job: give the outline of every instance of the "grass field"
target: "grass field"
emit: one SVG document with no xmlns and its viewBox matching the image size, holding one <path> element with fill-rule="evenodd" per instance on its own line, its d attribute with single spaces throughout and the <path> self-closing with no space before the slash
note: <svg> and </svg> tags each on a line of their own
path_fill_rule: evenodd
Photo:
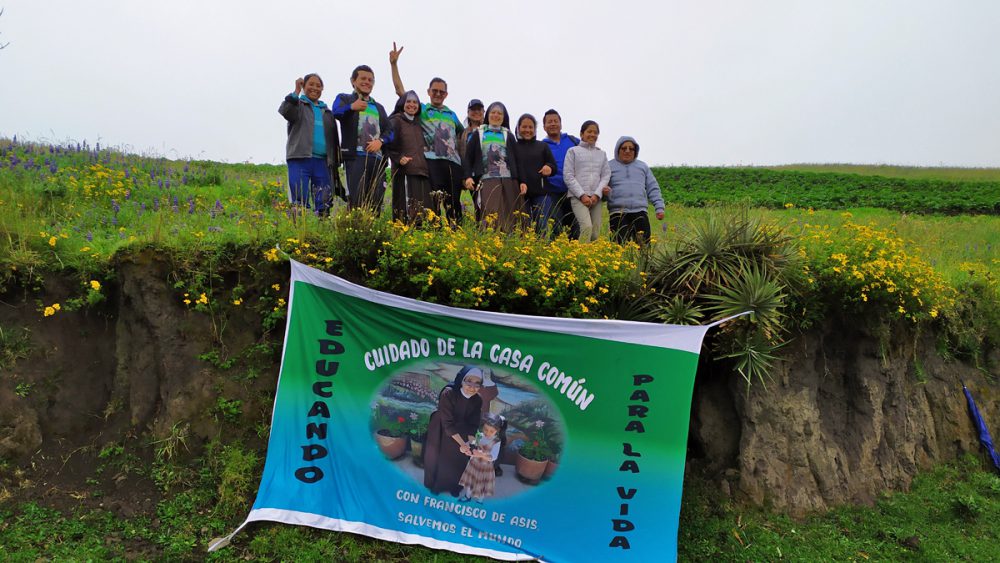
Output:
<svg viewBox="0 0 1000 563">
<path fill-rule="evenodd" d="M 846 174 L 855 174 L 865 176 L 879 176 L 908 179 L 919 179 L 969 181 L 1000 181 L 1000 168 L 966 168 L 944 167 L 912 167 L 888 165 L 823 164 L 811 164 L 804 163 L 776 166 L 769 166 L 764 168 L 778 171 L 827 172 Z"/>
<path fill-rule="evenodd" d="M 58 272 L 80 277 L 85 291 L 92 274 L 109 271 L 115 255 L 146 246 L 190 256 L 227 245 L 257 249 L 288 241 L 325 240 L 330 223 L 294 213 L 285 201 L 285 167 L 238 165 L 145 158 L 87 147 L 20 147 L 0 138 L 0 287 L 40 288 L 40 275 Z M 936 181 L 955 183 L 955 193 L 979 196 L 988 208 L 1000 201 L 989 182 L 1000 182 L 1000 169 L 951 169 L 837 165 L 792 165 L 765 169 L 658 169 L 657 174 L 677 174 L 693 184 L 709 177 L 714 191 L 690 195 L 691 205 L 669 204 L 664 222 L 651 221 L 660 244 L 669 245 L 721 205 L 734 205 L 802 237 L 818 226 L 835 232 L 851 225 L 869 225 L 900 240 L 900 245 L 953 285 L 961 286 L 977 276 L 993 280 L 1000 269 L 1000 214 L 961 212 L 961 198 L 939 199 Z M 911 492 L 883 496 L 874 507 L 844 507 L 800 521 L 734 503 L 719 496 L 709 484 L 689 480 L 682 508 L 680 556 L 685 561 L 995 560 L 1000 532 L 1000 479 L 976 459 L 966 459 L 919 476 Z M 41 499 L 17 503 L 8 488 L 24 482 L 25 470 L 0 459 L 0 559 L 18 561 L 139 559 L 200 560 L 207 542 L 234 529 L 248 510 L 245 498 L 224 491 L 223 483 L 241 482 L 246 487 L 255 486 L 261 470 L 261 456 L 226 443 L 218 460 L 198 464 L 191 488 L 163 496 L 154 513 L 122 520 L 103 507 L 58 511 Z M 238 536 L 233 546 L 207 558 L 217 560 L 466 561 L 472 558 L 341 534 L 263 523 Z M 873 186 L 887 207 L 850 205 Z M 156 481 L 153 469 L 133 466 L 135 478 Z M 899 184 L 868 179 L 877 177 L 898 178 Z M 764 183 L 744 189 L 758 174 Z M 98 502 L 103 491 L 87 492 Z M 909 205 L 918 211 L 891 210 Z"/>
</svg>

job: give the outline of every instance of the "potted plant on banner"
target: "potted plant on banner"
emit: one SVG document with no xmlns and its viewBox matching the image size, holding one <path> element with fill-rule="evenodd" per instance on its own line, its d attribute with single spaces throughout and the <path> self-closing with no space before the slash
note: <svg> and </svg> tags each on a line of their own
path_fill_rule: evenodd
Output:
<svg viewBox="0 0 1000 563">
<path fill-rule="evenodd" d="M 404 454 L 407 444 L 407 436 L 403 433 L 407 422 L 407 418 L 396 413 L 388 412 L 388 409 L 381 405 L 374 405 L 374 419 L 375 437 L 379 448 L 386 457 L 391 460 L 397 459 Z"/>
<path fill-rule="evenodd" d="M 414 412 L 409 414 L 405 432 L 409 439 L 412 459 L 414 464 L 418 467 L 423 467 L 423 446 L 427 433 L 429 418 Z"/>
<path fill-rule="evenodd" d="M 516 471 L 519 478 L 530 484 L 537 484 L 542 477 L 553 454 L 548 434 L 546 433 L 544 421 L 536 421 L 533 425 L 537 430 L 533 433 L 521 444 L 516 461 Z"/>
</svg>

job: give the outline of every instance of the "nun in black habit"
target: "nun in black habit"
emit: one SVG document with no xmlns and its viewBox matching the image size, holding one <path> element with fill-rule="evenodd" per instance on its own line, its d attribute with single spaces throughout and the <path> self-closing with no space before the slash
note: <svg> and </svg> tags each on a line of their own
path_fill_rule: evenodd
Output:
<svg viewBox="0 0 1000 563">
<path fill-rule="evenodd" d="M 424 484 L 435 494 L 446 492 L 458 497 L 462 487 L 458 483 L 472 453 L 467 443 L 478 430 L 482 414 L 482 401 L 478 394 L 483 384 L 483 372 L 479 367 L 465 366 L 457 374 L 453 382 L 443 388 L 439 395 L 437 410 L 431 414 L 424 450 Z"/>
</svg>

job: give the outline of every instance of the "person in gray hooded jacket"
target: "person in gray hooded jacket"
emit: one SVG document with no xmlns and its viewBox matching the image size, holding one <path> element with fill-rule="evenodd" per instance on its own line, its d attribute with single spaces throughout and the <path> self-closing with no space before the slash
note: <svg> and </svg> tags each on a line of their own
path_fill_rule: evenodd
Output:
<svg viewBox="0 0 1000 563">
<path fill-rule="evenodd" d="M 643 162 L 637 159 L 639 147 L 633 137 L 623 136 L 616 143 L 614 157 L 609 163 L 611 171 L 609 186 L 604 190 L 609 213 L 609 222 L 613 240 L 621 244 L 632 238 L 639 244 L 648 244 L 650 240 L 650 225 L 648 217 L 648 206 L 652 202 L 658 220 L 664 219 L 664 202 L 659 184 L 648 166 Z"/>
</svg>

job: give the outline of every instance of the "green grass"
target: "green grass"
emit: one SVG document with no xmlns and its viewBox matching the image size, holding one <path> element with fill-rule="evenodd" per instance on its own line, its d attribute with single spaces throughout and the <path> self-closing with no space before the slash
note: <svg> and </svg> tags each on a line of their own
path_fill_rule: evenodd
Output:
<svg viewBox="0 0 1000 563">
<path fill-rule="evenodd" d="M 1000 168 L 970 168 L 948 167 L 913 167 L 889 165 L 865 165 L 832 163 L 828 164 L 812 164 L 803 163 L 764 167 L 768 169 L 783 171 L 820 172 L 829 172 L 843 174 L 854 174 L 868 176 L 879 176 L 908 179 L 917 179 L 969 181 L 986 181 L 993 182 L 1000 181 Z"/>
<path fill-rule="evenodd" d="M 876 207 L 910 213 L 939 213 L 954 214 L 965 213 L 1000 214 L 1000 181 L 976 181 L 929 179 L 908 179 L 884 176 L 759 168 L 685 167 L 653 168 L 654 173 L 664 191 L 664 198 L 667 202 L 690 206 L 699 206 L 715 203 L 745 203 L 757 207 L 781 208 L 788 204 L 819 209 L 840 209 L 860 207 Z"/>
<path fill-rule="evenodd" d="M 758 209 L 754 211 L 770 221 L 799 230 L 806 224 L 838 227 L 849 221 L 859 224 L 869 224 L 877 228 L 890 231 L 907 242 L 908 248 L 926 260 L 949 282 L 956 284 L 968 281 L 970 264 L 978 264 L 989 270 L 1000 271 L 1000 216 L 986 215 L 966 215 L 952 216 L 904 214 L 879 208 L 855 208 L 843 210 L 810 210 L 794 207 L 790 209 Z M 651 212 L 650 220 L 654 233 L 667 242 L 675 238 L 677 231 L 685 229 L 687 225 L 702 219 L 712 212 L 710 208 L 671 205 L 667 209 L 664 221 L 658 222 Z"/>
<path fill-rule="evenodd" d="M 1000 537 L 1000 476 L 986 471 L 979 458 L 969 456 L 955 463 L 941 466 L 916 477 L 910 492 L 883 495 L 873 507 L 845 506 L 799 520 L 734 503 L 703 482 L 689 481 L 685 487 L 679 537 L 681 561 L 926 561 L 995 561 Z M 314 561 L 323 560 L 358 562 L 376 561 L 457 562 L 481 559 L 415 546 L 406 546 L 343 533 L 269 523 L 254 523 L 236 537 L 230 546 L 210 555 L 204 552 L 208 542 L 236 528 L 250 501 L 230 512 L 217 506 L 216 474 L 159 503 L 156 515 L 122 519 L 101 508 L 63 513 L 32 502 L 18 504 L 0 503 L 0 540 L 6 561 L 67 560 L 111 560 L 127 558 L 182 560 Z"/>
<path fill-rule="evenodd" d="M 939 467 L 916 478 L 909 493 L 886 494 L 872 507 L 842 507 L 798 521 L 786 516 L 743 507 L 720 498 L 705 487 L 686 487 L 679 540 L 682 561 L 772 561 L 782 559 L 797 561 L 997 561 L 1000 530 L 996 525 L 1000 512 L 1000 476 L 984 471 L 979 459 L 967 457 L 954 464 Z"/>
</svg>

